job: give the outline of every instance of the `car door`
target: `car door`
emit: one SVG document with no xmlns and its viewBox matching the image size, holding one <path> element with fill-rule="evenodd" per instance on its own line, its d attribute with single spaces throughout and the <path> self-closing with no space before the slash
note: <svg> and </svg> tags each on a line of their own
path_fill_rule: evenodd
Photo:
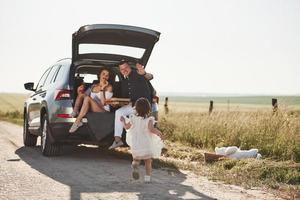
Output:
<svg viewBox="0 0 300 200">
<path fill-rule="evenodd" d="M 28 110 L 29 110 L 29 126 L 32 127 L 40 127 L 40 125 L 41 119 L 40 121 L 41 113 L 41 109 L 44 101 L 47 101 L 46 98 L 47 93 L 53 93 L 53 91 L 51 91 L 51 85 L 53 82 L 54 76 L 56 75 L 58 68 L 59 70 L 60 65 L 55 65 L 52 67 L 48 68 L 41 78 L 37 86 L 35 94 L 32 95 L 30 99 L 31 99 Z"/>
<path fill-rule="evenodd" d="M 40 125 L 40 117 L 41 103 L 41 99 L 45 96 L 46 92 L 44 90 L 43 86 L 46 80 L 51 69 L 52 68 L 48 68 L 43 74 L 38 83 L 36 87 L 35 91 L 30 97 L 27 103 L 28 107 L 27 109 L 28 115 L 28 121 L 29 127 L 33 128 L 34 127 L 39 127 Z"/>
</svg>

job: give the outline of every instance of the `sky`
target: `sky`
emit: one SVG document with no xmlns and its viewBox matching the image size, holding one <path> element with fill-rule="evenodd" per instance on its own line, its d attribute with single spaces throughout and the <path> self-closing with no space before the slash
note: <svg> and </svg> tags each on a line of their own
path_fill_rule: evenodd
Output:
<svg viewBox="0 0 300 200">
<path fill-rule="evenodd" d="M 300 0 L 185 0 L 146 1 L 138 0 L 115 0 L 105 1 L 99 0 L 71 1 L 53 0 L 49 1 L 27 0 L 0 0 L 0 92 L 11 92 L 26 93 L 23 84 L 27 82 L 33 82 L 37 83 L 43 72 L 61 58 L 71 57 L 71 35 L 80 27 L 87 24 L 121 24 L 137 26 L 153 29 L 161 32 L 161 36 L 153 51 L 145 71 L 151 72 L 154 76 L 153 84 L 159 94 L 168 92 L 173 93 L 238 94 L 289 95 L 300 95 Z"/>
</svg>

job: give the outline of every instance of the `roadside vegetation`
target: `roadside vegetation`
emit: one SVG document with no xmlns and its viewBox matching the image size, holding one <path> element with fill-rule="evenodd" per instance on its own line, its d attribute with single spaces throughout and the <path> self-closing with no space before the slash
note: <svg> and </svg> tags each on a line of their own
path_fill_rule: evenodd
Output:
<svg viewBox="0 0 300 200">
<path fill-rule="evenodd" d="M 4 93 L 0 93 L 0 120 L 5 121 L 9 121 L 17 124 L 22 125 L 23 121 L 23 107 L 25 99 L 29 96 L 26 94 L 22 94 Z"/>
<path fill-rule="evenodd" d="M 24 124 L 23 123 L 23 113 L 19 112 L 21 111 L 15 110 L 17 111 L 10 111 L 4 112 L 0 111 L 0 120 L 3 121 L 7 121 L 20 125 Z"/>
<path fill-rule="evenodd" d="M 224 103 L 216 104 L 212 113 L 208 115 L 208 103 L 185 102 L 175 101 L 170 103 L 168 115 L 164 112 L 164 108 L 162 102 L 160 105 L 158 128 L 161 129 L 165 137 L 165 146 L 162 159 L 153 161 L 154 166 L 161 168 L 171 168 L 188 169 L 214 180 L 222 181 L 229 184 L 241 185 L 245 187 L 263 187 L 275 189 L 280 195 L 289 199 L 295 199 L 300 198 L 300 111 L 298 108 L 298 98 L 293 97 L 293 107 L 279 105 L 279 110 L 274 114 L 270 105 L 240 104 L 236 103 L 231 105 Z M 217 162 L 209 164 L 205 163 L 203 155 L 204 152 L 214 152 L 215 146 L 237 146 L 243 149 L 257 148 L 262 155 L 262 159 L 258 160 L 254 159 L 235 160 L 229 159 L 223 159 Z M 23 119 L 22 107 L 27 95 L 0 94 L 0 120 L 10 121 L 17 124 L 22 125 Z"/>
<path fill-rule="evenodd" d="M 203 103 L 199 109 L 196 106 L 197 112 L 190 110 L 186 111 L 175 102 L 169 105 L 169 110 L 168 114 L 164 113 L 164 107 L 161 108 L 158 125 L 164 134 L 167 140 L 167 147 L 164 153 L 164 157 L 170 162 L 176 162 L 171 158 L 177 158 L 182 162 L 175 164 L 181 168 L 190 169 L 197 173 L 209 177 L 210 179 L 222 181 L 229 184 L 241 185 L 245 187 L 254 187 L 258 186 L 276 189 L 280 195 L 290 199 L 296 199 L 300 197 L 300 111 L 281 105 L 275 114 L 270 107 L 260 107 L 251 110 L 248 106 L 228 109 L 217 109 L 210 114 L 208 112 L 208 103 L 204 107 Z M 214 152 L 214 148 L 222 146 L 237 146 L 243 149 L 257 148 L 262 155 L 262 159 L 245 159 L 241 160 L 223 159 L 217 162 L 210 164 L 204 164 L 203 152 Z"/>
<path fill-rule="evenodd" d="M 165 135 L 168 140 L 181 142 L 190 146 L 213 151 L 215 147 L 228 146 L 237 146 L 243 149 L 257 148 L 264 157 L 271 158 L 277 160 L 291 160 L 296 162 L 300 162 L 300 112 L 292 112 L 279 110 L 275 114 L 271 111 L 237 112 L 238 111 L 230 112 L 213 112 L 212 114 L 204 113 L 182 112 L 171 112 L 167 115 L 160 115 L 159 127 Z"/>
</svg>

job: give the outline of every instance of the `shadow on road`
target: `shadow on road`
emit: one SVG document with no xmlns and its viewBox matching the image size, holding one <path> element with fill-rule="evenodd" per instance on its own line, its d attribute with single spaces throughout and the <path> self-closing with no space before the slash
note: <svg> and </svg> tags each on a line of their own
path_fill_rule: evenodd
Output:
<svg viewBox="0 0 300 200">
<path fill-rule="evenodd" d="M 98 148 L 93 148 L 82 146 L 66 147 L 64 154 L 58 157 L 43 157 L 38 147 L 31 148 L 25 147 L 18 148 L 15 153 L 25 162 L 34 169 L 52 179 L 70 187 L 70 199 L 79 199 L 83 198 L 90 199 L 123 199 L 124 193 L 128 193 L 136 195 L 138 199 L 181 199 L 185 198 L 194 199 L 214 199 L 201 193 L 192 187 L 182 184 L 186 179 L 186 175 L 176 170 L 172 170 L 171 174 L 169 170 L 153 170 L 153 182 L 147 185 L 142 181 L 132 181 L 130 165 L 131 159 L 130 155 L 121 153 L 111 152 Z M 143 165 L 140 170 L 143 174 Z"/>
</svg>

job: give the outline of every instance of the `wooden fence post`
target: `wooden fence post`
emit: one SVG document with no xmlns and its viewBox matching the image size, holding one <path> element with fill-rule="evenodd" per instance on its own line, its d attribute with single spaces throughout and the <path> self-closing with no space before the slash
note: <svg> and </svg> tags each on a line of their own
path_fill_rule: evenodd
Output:
<svg viewBox="0 0 300 200">
<path fill-rule="evenodd" d="M 165 100 L 164 108 L 165 114 L 168 114 L 169 113 L 168 102 L 168 97 L 166 97 Z"/>
<path fill-rule="evenodd" d="M 273 110 L 274 114 L 278 109 L 278 103 L 276 98 L 272 98 L 272 102 Z"/>
<path fill-rule="evenodd" d="M 213 101 L 211 99 L 209 109 L 209 114 L 211 114 L 213 110 Z"/>
</svg>

